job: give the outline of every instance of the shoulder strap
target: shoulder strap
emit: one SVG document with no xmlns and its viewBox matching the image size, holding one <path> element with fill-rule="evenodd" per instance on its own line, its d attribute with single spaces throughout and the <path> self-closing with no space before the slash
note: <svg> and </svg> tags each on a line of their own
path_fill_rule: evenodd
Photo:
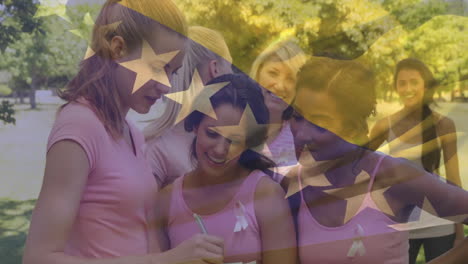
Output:
<svg viewBox="0 0 468 264">
<path fill-rule="evenodd" d="M 368 187 L 368 191 L 369 193 L 372 189 L 373 184 L 375 180 L 376 175 L 385 156 L 384 154 L 379 154 L 378 152 L 374 152 L 374 153 L 378 153 L 376 154 L 380 156 L 379 157 L 375 166 L 370 176 L 370 182 Z"/>
</svg>

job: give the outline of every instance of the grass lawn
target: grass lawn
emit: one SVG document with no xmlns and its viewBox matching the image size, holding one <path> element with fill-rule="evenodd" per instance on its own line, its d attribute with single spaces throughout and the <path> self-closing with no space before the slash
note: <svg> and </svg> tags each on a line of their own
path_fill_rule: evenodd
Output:
<svg viewBox="0 0 468 264">
<path fill-rule="evenodd" d="M 25 239 L 34 202 L 39 192 L 44 170 L 46 145 L 48 135 L 54 120 L 54 116 L 58 105 L 39 105 L 39 110 L 29 110 L 26 105 L 15 106 L 17 112 L 15 116 L 17 120 L 16 126 L 0 124 L 0 173 L 0 264 L 21 264 L 21 254 Z M 460 170 L 465 189 L 468 183 L 468 164 L 461 162 L 468 160 L 467 142 L 468 124 L 467 120 L 468 112 L 468 104 L 460 104 L 444 103 L 436 110 L 447 115 L 455 121 L 458 131 L 465 133 L 458 139 Z M 379 103 L 378 108 L 378 115 L 370 120 L 370 126 L 377 120 L 397 110 L 400 106 L 395 103 Z M 156 117 L 162 105 L 153 108 L 149 115 L 143 116 L 131 112 L 129 119 L 137 122 L 137 126 L 141 128 L 146 125 L 140 121 Z"/>
</svg>

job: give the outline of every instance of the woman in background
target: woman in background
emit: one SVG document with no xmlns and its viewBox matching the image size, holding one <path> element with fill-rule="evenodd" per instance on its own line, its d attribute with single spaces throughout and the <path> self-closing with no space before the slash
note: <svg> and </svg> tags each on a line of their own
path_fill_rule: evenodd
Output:
<svg viewBox="0 0 468 264">
<path fill-rule="evenodd" d="M 276 164 L 275 173 L 272 174 L 274 180 L 279 183 L 283 181 L 287 166 L 297 164 L 293 147 L 293 140 L 288 120 L 290 119 L 293 110 L 290 105 L 295 97 L 296 74 L 306 61 L 306 56 L 302 50 L 293 39 L 287 39 L 272 44 L 268 47 L 256 58 L 251 67 L 250 76 L 260 84 L 266 105 L 268 109 L 270 118 L 270 126 L 268 132 L 268 138 L 266 142 L 266 148 L 263 149 L 262 153 L 273 160 Z"/>
<path fill-rule="evenodd" d="M 194 137 L 193 133 L 186 132 L 183 127 L 183 121 L 175 125 L 176 118 L 180 109 L 180 105 L 172 100 L 167 100 L 163 114 L 144 129 L 145 138 L 147 142 L 146 157 L 160 188 L 172 183 L 176 178 L 193 169 L 193 165 L 190 160 L 189 149 Z M 188 31 L 188 35 L 190 44 L 181 69 L 175 78 L 174 85 L 174 92 L 186 90 L 190 86 L 195 69 L 199 74 L 204 85 L 212 79 L 224 74 L 232 73 L 231 65 L 232 59 L 228 48 L 222 35 L 218 32 L 205 27 L 195 26 L 191 26 Z"/>
<path fill-rule="evenodd" d="M 454 122 L 449 118 L 434 111 L 430 108 L 436 87 L 436 81 L 427 66 L 422 62 L 413 58 L 401 60 L 397 65 L 394 77 L 394 87 L 404 105 L 401 110 L 377 122 L 373 128 L 370 135 L 373 140 L 370 147 L 376 149 L 386 140 L 390 150 L 389 154 L 395 157 L 402 157 L 408 159 L 427 171 L 439 174 L 439 170 L 442 153 L 446 177 L 449 183 L 461 186 L 457 153 L 456 131 Z M 423 223 L 418 223 L 422 228 L 410 231 L 410 264 L 415 264 L 421 245 L 424 248 L 426 263 L 447 251 L 464 238 L 463 225 L 439 225 L 436 217 Z M 418 208 L 413 213 L 413 217 L 418 218 L 422 210 Z"/>
</svg>

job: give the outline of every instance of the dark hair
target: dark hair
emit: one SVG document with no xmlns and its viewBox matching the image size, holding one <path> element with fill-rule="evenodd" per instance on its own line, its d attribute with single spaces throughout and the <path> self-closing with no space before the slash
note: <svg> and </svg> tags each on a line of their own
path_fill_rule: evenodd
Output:
<svg viewBox="0 0 468 264">
<path fill-rule="evenodd" d="M 421 121 L 428 119 L 430 126 L 422 132 L 423 143 L 422 148 L 422 153 L 428 153 L 420 157 L 424 168 L 426 171 L 433 172 L 438 169 L 440 165 L 441 151 L 440 147 L 428 152 L 425 150 L 429 147 L 425 143 L 437 138 L 437 133 L 433 116 L 433 113 L 429 105 L 433 102 L 433 95 L 438 84 L 429 68 L 420 60 L 413 58 L 408 58 L 398 62 L 394 76 L 394 87 L 396 87 L 398 75 L 401 70 L 408 69 L 418 71 L 424 82 L 425 91 L 424 94 L 422 108 Z"/>
<path fill-rule="evenodd" d="M 314 57 L 306 62 L 298 74 L 297 90 L 306 89 L 317 91 L 326 91 L 337 103 L 338 110 L 344 117 L 344 126 L 355 133 L 356 138 L 367 138 L 368 130 L 367 118 L 375 112 L 376 103 L 375 80 L 372 72 L 359 63 L 347 60 L 337 60 L 325 57 Z"/>
<path fill-rule="evenodd" d="M 214 109 L 223 104 L 229 104 L 240 109 L 244 110 L 248 104 L 251 109 L 258 124 L 268 124 L 269 120 L 269 113 L 264 101 L 260 86 L 244 74 L 226 74 L 213 79 L 207 84 L 226 82 L 230 83 L 221 89 L 210 98 L 211 103 Z M 250 170 L 265 170 L 275 166 L 274 162 L 262 155 L 250 149 L 260 145 L 266 141 L 268 131 L 266 126 L 256 129 L 254 133 L 249 133 L 245 143 L 247 148 L 241 155 L 238 162 L 242 166 Z M 188 116 L 185 120 L 184 127 L 187 132 L 192 132 L 195 128 L 199 126 L 205 116 L 202 112 L 195 111 Z M 195 150 L 196 137 L 192 144 L 192 157 L 197 158 Z M 195 99 L 195 104 L 197 100 L 207 100 L 201 96 Z"/>
</svg>

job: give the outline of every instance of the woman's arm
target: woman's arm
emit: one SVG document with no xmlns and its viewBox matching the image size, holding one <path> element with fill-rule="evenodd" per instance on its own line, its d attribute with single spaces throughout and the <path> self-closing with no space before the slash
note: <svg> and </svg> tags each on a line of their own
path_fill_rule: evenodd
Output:
<svg viewBox="0 0 468 264">
<path fill-rule="evenodd" d="M 447 180 L 452 184 L 462 186 L 459 171 L 459 165 L 457 153 L 457 140 L 456 136 L 450 138 L 446 137 L 441 137 L 441 142 Z M 450 119 L 443 116 L 438 125 L 438 129 L 439 135 L 456 135 L 456 130 L 454 122 Z M 462 242 L 465 236 L 464 233 L 463 225 L 459 224 L 455 224 L 455 232 L 456 236 L 454 246 Z"/>
<path fill-rule="evenodd" d="M 387 117 L 387 118 L 377 121 L 375 125 L 373 126 L 369 135 L 370 140 L 369 143 L 369 148 L 373 150 L 377 150 L 388 137 L 388 131 L 389 127 L 388 126 L 388 122 L 386 119 L 391 117 Z"/>
<path fill-rule="evenodd" d="M 430 264 L 464 264 L 467 262 L 468 258 L 468 238 L 467 238 L 463 240 L 461 244 L 450 250 L 444 254 L 433 260 L 427 263 Z"/>
<path fill-rule="evenodd" d="M 34 210 L 23 258 L 23 264 L 155 264 L 178 263 L 192 259 L 194 263 L 208 263 L 201 259 L 215 259 L 209 263 L 220 263 L 223 255 L 216 254 L 205 249 L 221 243 L 205 237 L 197 237 L 175 249 L 164 253 L 103 259 L 89 259 L 71 256 L 64 253 L 65 247 L 79 208 L 82 193 L 86 184 L 90 166 L 85 151 L 78 143 L 68 140 L 63 140 L 54 144 L 48 152 L 44 177 L 42 188 Z"/>
<path fill-rule="evenodd" d="M 439 217 L 451 220 L 455 222 L 462 222 L 468 225 L 468 192 L 459 187 L 441 181 L 437 175 L 431 174 L 403 159 L 399 159 L 388 157 L 382 161 L 379 171 L 376 176 L 376 180 L 373 186 L 373 198 L 379 200 L 383 203 L 387 203 L 392 210 L 394 215 L 398 218 L 403 209 L 407 209 L 411 207 L 417 206 Z M 408 220 L 403 217 L 398 221 L 404 221 Z"/>
<path fill-rule="evenodd" d="M 439 123 L 439 135 L 441 135 L 441 142 L 447 179 L 453 184 L 460 186 L 462 186 L 459 171 L 459 165 L 457 153 L 457 145 L 456 130 L 454 122 L 444 116 Z M 444 135 L 453 135 L 448 137 Z"/>
<path fill-rule="evenodd" d="M 277 263 L 282 264 L 286 264 L 297 263 L 297 252 L 295 230 L 291 213 L 285 198 L 285 194 L 280 185 L 274 182 L 270 178 L 263 177 L 258 184 L 255 193 L 255 211 L 260 230 L 262 245 L 262 263 L 267 264 Z"/>
<path fill-rule="evenodd" d="M 155 225 L 155 229 L 159 246 L 162 252 L 170 249 L 170 245 L 166 230 L 168 221 L 168 214 L 170 206 L 172 190 L 172 184 L 162 189 L 158 194 L 158 199 L 156 204 L 155 217 L 154 221 Z"/>
</svg>

